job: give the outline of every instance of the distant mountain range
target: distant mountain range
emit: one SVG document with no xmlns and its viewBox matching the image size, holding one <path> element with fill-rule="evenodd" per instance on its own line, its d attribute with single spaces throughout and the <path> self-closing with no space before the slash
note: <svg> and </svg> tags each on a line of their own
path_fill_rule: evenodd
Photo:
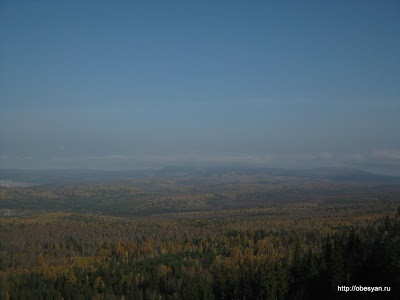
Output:
<svg viewBox="0 0 400 300">
<path fill-rule="evenodd" d="M 286 178 L 291 180 L 324 181 L 330 181 L 343 183 L 364 184 L 400 184 L 400 176 L 392 176 L 380 175 L 352 168 L 341 168 L 337 167 L 325 168 L 303 169 L 258 168 L 236 168 L 218 167 L 202 168 L 180 167 L 168 167 L 158 170 L 107 171 L 95 170 L 65 169 L 43 170 L 0 169 L 0 186 L 28 186 L 34 184 L 48 184 L 68 182 L 74 182 L 82 180 L 113 180 L 135 178 L 181 178 L 202 179 L 227 180 L 231 179 L 240 180 L 242 178 L 279 178 L 282 182 Z"/>
</svg>

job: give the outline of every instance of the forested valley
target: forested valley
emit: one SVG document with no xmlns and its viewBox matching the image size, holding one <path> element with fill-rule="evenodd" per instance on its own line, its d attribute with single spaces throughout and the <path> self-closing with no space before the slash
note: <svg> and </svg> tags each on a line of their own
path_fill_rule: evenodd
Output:
<svg viewBox="0 0 400 300">
<path fill-rule="evenodd" d="M 399 299 L 400 292 L 400 190 L 398 185 L 340 183 L 330 180 L 309 180 L 277 177 L 225 175 L 208 179 L 185 176 L 110 180 L 108 179 L 26 186 L 0 186 L 0 299 L 381 299 Z M 337 286 L 354 286 L 391 287 L 390 292 L 339 292 Z"/>
</svg>

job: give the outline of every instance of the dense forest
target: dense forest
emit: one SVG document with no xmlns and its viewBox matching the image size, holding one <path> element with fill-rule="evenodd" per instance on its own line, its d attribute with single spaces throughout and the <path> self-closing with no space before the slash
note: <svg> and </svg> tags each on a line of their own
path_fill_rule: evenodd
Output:
<svg viewBox="0 0 400 300">
<path fill-rule="evenodd" d="M 249 180 L 238 182 L 231 180 L 198 183 L 197 185 L 186 178 L 180 182 L 170 180 L 154 182 L 139 180 L 128 182 L 94 182 L 15 187 L 1 187 L 0 192 L 0 291 L 1 299 L 344 299 L 399 299 L 400 293 L 400 200 L 397 186 L 340 184 L 332 182 L 270 183 Z M 390 287 L 391 291 L 357 292 L 338 292 L 338 286 L 353 286 Z"/>
</svg>

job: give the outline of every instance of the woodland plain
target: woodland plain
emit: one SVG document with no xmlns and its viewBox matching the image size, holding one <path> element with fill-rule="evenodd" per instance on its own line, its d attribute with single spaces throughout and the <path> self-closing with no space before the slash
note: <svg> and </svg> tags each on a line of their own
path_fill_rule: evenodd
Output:
<svg viewBox="0 0 400 300">
<path fill-rule="evenodd" d="M 112 173 L 71 171 L 44 172 L 2 171 L 1 179 L 8 179 L 7 184 L 0 187 L 0 294 L 2 299 L 322 299 L 361 299 L 370 298 L 395 299 L 399 297 L 400 275 L 400 185 L 395 177 L 391 178 L 350 170 L 329 170 L 303 171 L 220 169 L 204 170 L 169 169 L 145 173 L 129 172 Z M 391 292 L 338 292 L 338 286 L 391 286 Z"/>
</svg>

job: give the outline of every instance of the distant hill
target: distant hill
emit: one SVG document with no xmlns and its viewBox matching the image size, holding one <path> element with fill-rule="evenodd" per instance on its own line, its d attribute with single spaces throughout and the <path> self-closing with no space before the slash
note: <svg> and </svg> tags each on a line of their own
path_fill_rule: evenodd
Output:
<svg viewBox="0 0 400 300">
<path fill-rule="evenodd" d="M 344 183 L 385 184 L 400 184 L 400 176 L 394 176 L 380 175 L 352 168 L 336 167 L 331 167 L 329 168 L 324 168 L 304 169 L 296 170 L 274 169 L 264 169 L 263 171 L 268 174 L 284 176 L 290 176 L 313 179 L 320 180 L 327 180 Z"/>
<path fill-rule="evenodd" d="M 376 184 L 400 184 L 400 176 L 394 176 L 380 175 L 353 168 L 337 167 L 318 168 L 306 169 L 292 169 L 270 168 L 230 168 L 222 167 L 204 168 L 168 167 L 154 173 L 154 175 L 163 176 L 182 176 L 224 178 L 240 179 L 241 177 L 274 176 L 282 178 L 286 177 L 291 180 L 296 178 L 300 179 L 315 180 L 326 180 L 343 183 Z"/>
<path fill-rule="evenodd" d="M 114 180 L 144 178 L 174 178 L 178 179 L 182 178 L 196 180 L 230 181 L 253 180 L 261 179 L 266 182 L 269 180 L 278 180 L 283 183 L 286 180 L 291 182 L 296 181 L 300 182 L 305 181 L 327 181 L 356 184 L 400 184 L 400 176 L 390 176 L 380 175 L 352 168 L 341 168 L 337 167 L 325 168 L 301 169 L 259 168 L 238 168 L 218 167 L 200 168 L 182 167 L 176 166 L 155 170 L 108 171 L 71 169 L 43 170 L 0 169 L 0 182 L 4 182 L 3 186 L 11 185 L 16 186 L 28 186 L 34 184 L 48 184 L 65 183 L 86 180 Z"/>
</svg>

